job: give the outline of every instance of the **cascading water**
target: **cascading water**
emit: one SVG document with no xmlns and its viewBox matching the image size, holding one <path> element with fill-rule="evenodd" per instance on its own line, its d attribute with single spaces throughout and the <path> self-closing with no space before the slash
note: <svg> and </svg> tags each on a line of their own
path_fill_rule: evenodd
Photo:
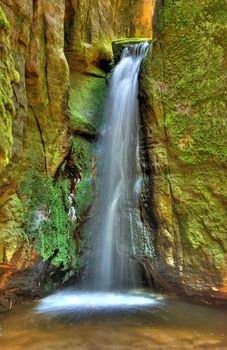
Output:
<svg viewBox="0 0 227 350">
<path fill-rule="evenodd" d="M 90 247 L 85 279 L 86 287 L 98 290 L 106 290 L 130 288 L 136 287 L 140 278 L 137 263 L 134 258 L 136 254 L 135 233 L 135 228 L 144 226 L 140 220 L 139 209 L 139 198 L 141 173 L 139 151 L 139 115 L 138 92 L 138 79 L 141 63 L 148 47 L 149 42 L 145 42 L 129 46 L 123 50 L 120 61 L 115 68 L 111 80 L 105 110 L 105 119 L 99 144 L 97 168 L 97 188 L 96 199 L 90 214 L 90 220 L 88 229 L 90 233 L 89 240 Z M 135 225 L 135 217 L 137 222 Z"/>
<path fill-rule="evenodd" d="M 224 309 L 188 304 L 180 300 L 153 295 L 149 291 L 125 290 L 120 289 L 138 286 L 139 277 L 136 273 L 136 264 L 133 258 L 140 259 L 151 254 L 150 230 L 140 221 L 139 194 L 141 185 L 139 153 L 139 115 L 137 95 L 138 91 L 138 76 L 141 62 L 148 44 L 141 44 L 124 50 L 120 61 L 113 72 L 106 108 L 106 119 L 99 146 L 99 155 L 97 171 L 97 190 L 95 203 L 89 215 L 89 227 L 86 228 L 90 234 L 89 259 L 84 289 L 70 288 L 46 297 L 38 302 L 34 301 L 13 310 L 8 314 L 0 316 L 0 334 L 2 347 L 6 350 L 25 349 L 29 350 L 40 349 L 104 349 L 159 349 L 165 350 L 173 347 L 177 350 L 188 349 L 226 349 L 227 341 L 226 327 L 227 315 Z M 144 183 L 143 190 L 147 187 Z"/>
</svg>

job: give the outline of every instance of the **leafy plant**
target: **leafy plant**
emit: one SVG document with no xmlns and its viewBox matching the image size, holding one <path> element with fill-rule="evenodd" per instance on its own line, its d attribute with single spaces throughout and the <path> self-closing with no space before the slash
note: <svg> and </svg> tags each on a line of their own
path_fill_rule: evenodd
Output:
<svg viewBox="0 0 227 350">
<path fill-rule="evenodd" d="M 57 250 L 58 252 L 52 261 L 53 265 L 58 266 L 63 265 L 64 269 L 71 268 L 76 266 L 76 262 L 75 245 L 73 236 L 75 225 L 68 218 L 68 202 L 67 193 L 68 195 L 70 184 L 68 179 L 59 179 L 55 185 L 51 176 L 44 175 L 42 176 L 35 172 L 29 172 L 24 180 L 20 183 L 20 197 L 21 197 L 25 213 L 25 231 L 27 235 L 34 243 L 36 249 L 40 253 L 44 260 L 47 260 Z"/>
</svg>

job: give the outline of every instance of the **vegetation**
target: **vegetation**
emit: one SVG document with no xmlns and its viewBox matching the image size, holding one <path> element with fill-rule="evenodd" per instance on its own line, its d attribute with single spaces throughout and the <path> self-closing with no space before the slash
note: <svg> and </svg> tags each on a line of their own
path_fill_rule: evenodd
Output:
<svg viewBox="0 0 227 350">
<path fill-rule="evenodd" d="M 0 5 L 0 28 L 4 29 L 8 29 L 9 28 L 9 24 L 5 15 Z"/>
<path fill-rule="evenodd" d="M 75 245 L 73 235 L 75 227 L 75 224 L 69 221 L 68 216 L 69 202 L 68 204 L 69 180 L 60 179 L 55 185 L 51 176 L 41 176 L 35 172 L 27 174 L 26 180 L 21 181 L 20 192 L 25 213 L 25 223 L 24 228 L 28 238 L 32 241 L 35 247 L 45 261 L 57 251 L 58 252 L 52 261 L 53 265 L 57 266 L 61 265 L 64 269 L 75 268 L 76 264 Z"/>
<path fill-rule="evenodd" d="M 91 174 L 92 170 L 92 149 L 93 147 L 91 143 L 80 137 L 74 137 L 73 139 L 72 152 L 72 156 L 81 176 L 81 181 L 77 184 L 76 189 L 75 198 L 77 214 L 78 218 L 82 218 L 87 212 L 92 203 L 92 199 L 93 195 Z"/>
<path fill-rule="evenodd" d="M 99 128 L 101 123 L 102 117 L 102 112 L 104 101 L 106 86 L 105 81 L 102 70 L 96 69 L 94 73 L 93 69 L 90 73 L 88 73 L 92 75 L 84 75 L 80 73 L 76 72 L 71 72 L 71 81 L 69 102 L 70 116 L 70 125 L 72 130 L 73 130 L 85 133 L 89 135 L 94 135 L 97 128 Z"/>
<path fill-rule="evenodd" d="M 91 180 L 90 178 L 86 178 L 81 181 L 80 182 L 77 186 L 76 197 L 75 195 L 77 213 L 78 217 L 83 217 L 83 214 L 86 214 L 88 209 L 91 205 L 92 203 L 93 193 Z"/>
</svg>

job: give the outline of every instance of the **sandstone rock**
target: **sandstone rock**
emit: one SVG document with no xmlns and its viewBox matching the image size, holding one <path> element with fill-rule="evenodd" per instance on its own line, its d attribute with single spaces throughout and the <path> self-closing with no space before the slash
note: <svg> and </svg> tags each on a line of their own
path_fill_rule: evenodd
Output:
<svg viewBox="0 0 227 350">
<path fill-rule="evenodd" d="M 111 42 L 115 39 L 131 37 L 152 37 L 152 23 L 153 1 L 147 0 L 139 0 L 131 1 L 127 0 L 113 1 L 95 0 L 91 2 L 85 1 L 80 3 L 74 0 L 66 0 L 65 30 L 66 36 L 65 48 L 70 67 L 77 69 L 85 70 L 91 63 L 96 65 L 105 60 L 110 61 L 112 56 L 111 46 Z"/>
<path fill-rule="evenodd" d="M 13 83 L 19 81 L 19 76 L 15 68 L 11 52 L 12 50 L 9 38 L 9 23 L 1 7 L 0 8 L 0 48 L 1 52 L 0 73 L 1 84 L 0 87 L 0 117 L 1 115 L 0 124 L 0 175 L 5 168 L 9 164 L 12 153 L 13 138 L 12 131 L 12 122 L 15 115 L 15 109 L 13 99 Z"/>
<path fill-rule="evenodd" d="M 2 115 L 0 121 L 4 123 L 4 144 L 2 142 L 4 159 L 1 164 L 0 197 L 0 225 L 1 229 L 0 244 L 0 263 L 9 264 L 11 268 L 20 271 L 31 268 L 36 262 L 36 256 L 40 256 L 36 251 L 34 245 L 24 230 L 25 220 L 25 213 L 18 195 L 18 184 L 26 175 L 28 170 L 32 169 L 41 175 L 47 172 L 53 176 L 69 151 L 67 103 L 69 84 L 69 69 L 64 53 L 64 13 L 65 5 L 64 1 L 58 2 L 50 2 L 38 1 L 33 5 L 32 1 L 7 0 L 0 3 L 5 13 L 6 18 L 1 16 L 0 40 L 5 55 L 0 57 L 4 75 L 0 75 L 1 86 L 5 95 L 4 99 L 7 104 L 7 125 Z"/>
<path fill-rule="evenodd" d="M 225 170 L 224 158 L 225 121 L 224 98 L 225 85 L 224 80 L 226 64 L 224 57 L 224 34 L 226 30 L 223 24 L 224 13 L 219 1 L 214 3 L 207 0 L 202 3 L 198 1 L 179 1 L 177 5 L 164 3 L 164 7 L 160 13 L 158 39 L 148 54 L 142 67 L 140 96 L 143 122 L 145 133 L 144 142 L 150 163 L 151 176 L 150 199 L 146 204 L 153 202 L 154 213 L 158 228 L 155 240 L 155 253 L 150 267 L 156 283 L 168 290 L 191 296 L 200 300 L 226 300 L 227 251 L 226 240 L 226 213 L 225 209 L 226 191 L 224 186 Z"/>
</svg>

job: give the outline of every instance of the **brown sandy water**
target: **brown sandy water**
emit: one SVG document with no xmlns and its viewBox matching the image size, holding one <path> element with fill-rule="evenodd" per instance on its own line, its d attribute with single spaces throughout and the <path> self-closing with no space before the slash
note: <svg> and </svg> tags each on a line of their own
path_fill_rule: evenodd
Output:
<svg viewBox="0 0 227 350">
<path fill-rule="evenodd" d="M 20 305 L 10 312 L 0 315 L 0 350 L 7 350 L 117 350 L 220 350 L 227 350 L 227 309 L 195 305 L 174 299 L 150 297 L 155 302 L 150 304 L 132 305 L 127 305 L 129 299 L 126 294 L 126 305 L 121 304 L 111 307 L 112 297 L 110 299 L 110 303 L 103 307 L 97 304 L 97 300 L 92 301 L 92 294 L 88 295 L 80 306 L 82 293 L 68 292 L 72 297 L 69 301 L 62 292 L 53 299 L 44 299 L 44 305 L 38 301 L 30 302 L 24 305 Z M 109 299 L 108 295 L 101 297 L 101 303 Z"/>
</svg>

